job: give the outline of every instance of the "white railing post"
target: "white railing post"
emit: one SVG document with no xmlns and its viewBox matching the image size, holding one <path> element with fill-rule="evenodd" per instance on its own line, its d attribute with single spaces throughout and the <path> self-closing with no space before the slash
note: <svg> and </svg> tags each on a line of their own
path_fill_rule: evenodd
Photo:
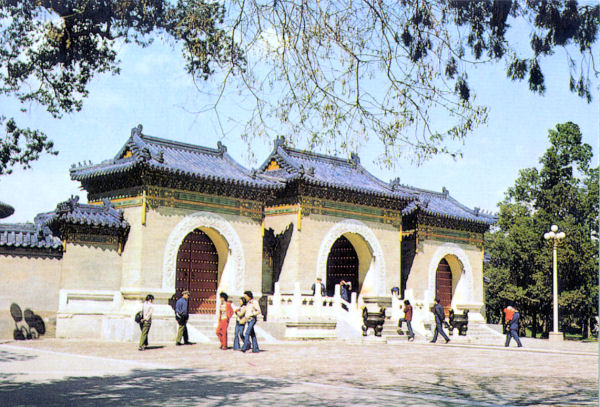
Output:
<svg viewBox="0 0 600 407">
<path fill-rule="evenodd" d="M 401 303 L 402 303 L 399 297 L 395 295 L 392 295 L 392 300 L 391 319 L 396 322 L 400 319 L 401 313 Z"/>
<path fill-rule="evenodd" d="M 294 286 L 292 305 L 293 309 L 291 313 L 294 317 L 294 321 L 299 321 L 300 316 L 301 312 L 301 300 L 302 302 L 300 287 L 300 283 L 295 281 Z"/>
<path fill-rule="evenodd" d="M 277 321 L 281 320 L 281 297 L 280 286 L 277 281 L 274 285 L 274 293 L 272 297 L 272 305 L 268 312 L 269 318 L 273 318 L 272 321 Z"/>
</svg>

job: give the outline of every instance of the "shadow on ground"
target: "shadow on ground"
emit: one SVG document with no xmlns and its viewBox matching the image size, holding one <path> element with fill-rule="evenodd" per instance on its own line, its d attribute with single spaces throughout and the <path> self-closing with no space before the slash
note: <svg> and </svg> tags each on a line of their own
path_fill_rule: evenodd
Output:
<svg viewBox="0 0 600 407">
<path fill-rule="evenodd" d="M 137 405 L 153 406 L 174 405 L 231 406 L 263 405 L 298 406 L 398 405 L 411 406 L 459 406 L 472 405 L 479 406 L 502 405 L 593 405 L 599 394 L 593 383 L 566 382 L 553 383 L 551 378 L 539 389 L 527 387 L 504 377 L 472 378 L 472 383 L 456 382 L 448 375 L 439 375 L 436 383 L 412 383 L 406 386 L 362 387 L 347 382 L 336 385 L 326 385 L 232 375 L 186 369 L 158 369 L 154 370 L 136 370 L 124 375 L 85 377 L 73 377 L 55 381 L 24 383 L 16 382 L 10 375 L 0 375 L 0 406 L 61 406 L 66 405 L 89 406 L 114 406 Z"/>
</svg>

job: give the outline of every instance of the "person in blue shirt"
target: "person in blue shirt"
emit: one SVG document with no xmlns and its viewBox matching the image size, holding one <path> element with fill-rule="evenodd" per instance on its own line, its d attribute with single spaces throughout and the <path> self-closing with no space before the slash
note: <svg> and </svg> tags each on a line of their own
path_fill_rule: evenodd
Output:
<svg viewBox="0 0 600 407">
<path fill-rule="evenodd" d="M 515 339 L 518 347 L 523 347 L 520 340 L 518 334 L 520 315 L 519 311 L 513 307 L 514 311 L 511 319 L 508 323 L 505 347 L 509 347 L 511 337 Z"/>
<path fill-rule="evenodd" d="M 192 344 L 189 341 L 187 327 L 187 322 L 189 318 L 188 305 L 188 301 L 190 292 L 186 290 L 182 292 L 182 297 L 177 300 L 175 307 L 175 316 L 179 326 L 176 339 L 176 345 L 181 345 L 181 340 L 183 337 L 184 343 L 182 344 Z"/>
</svg>

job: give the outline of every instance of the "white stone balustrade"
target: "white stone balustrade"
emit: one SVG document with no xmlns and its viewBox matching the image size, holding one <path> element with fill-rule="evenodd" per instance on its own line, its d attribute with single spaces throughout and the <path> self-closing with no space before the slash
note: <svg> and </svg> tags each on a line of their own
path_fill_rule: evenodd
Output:
<svg viewBox="0 0 600 407">
<path fill-rule="evenodd" d="M 268 317 L 269 321 L 280 322 L 333 322 L 339 319 L 343 319 L 347 321 L 352 321 L 353 325 L 361 320 L 356 293 L 352 293 L 350 303 L 341 298 L 339 285 L 336 285 L 333 297 L 322 296 L 319 289 L 315 290 L 315 295 L 312 295 L 312 291 L 301 291 L 299 283 L 294 283 L 294 291 L 291 293 L 281 293 L 279 283 L 275 283 L 274 293 L 270 298 L 268 305 Z"/>
</svg>

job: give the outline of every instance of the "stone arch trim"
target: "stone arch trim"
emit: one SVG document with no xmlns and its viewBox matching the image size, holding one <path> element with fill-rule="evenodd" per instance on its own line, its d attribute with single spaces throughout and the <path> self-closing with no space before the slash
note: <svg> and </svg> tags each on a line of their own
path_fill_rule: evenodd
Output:
<svg viewBox="0 0 600 407">
<path fill-rule="evenodd" d="M 453 255 L 459 260 L 463 267 L 463 271 L 467 290 L 468 290 L 467 300 L 471 301 L 473 297 L 473 280 L 472 269 L 466 254 L 456 243 L 446 243 L 438 247 L 431 259 L 428 271 L 428 290 L 431 294 L 433 299 L 435 295 L 436 269 L 439 263 L 443 258 L 449 255 Z M 454 304 L 454 295 L 452 301 Z"/>
<path fill-rule="evenodd" d="M 245 263 L 243 249 L 240 238 L 235 230 L 227 220 L 216 214 L 208 212 L 197 212 L 187 216 L 176 225 L 169 236 L 166 245 L 164 254 L 162 280 L 162 288 L 167 290 L 174 289 L 175 285 L 176 265 L 178 250 L 184 239 L 190 232 L 198 228 L 211 228 L 217 231 L 226 241 L 229 247 L 229 255 L 221 279 L 226 278 L 229 283 L 229 288 L 234 294 L 242 291 L 244 275 L 243 271 Z"/>
<path fill-rule="evenodd" d="M 373 268 L 375 280 L 374 289 L 376 295 L 385 295 L 385 260 L 382 249 L 376 237 L 369 227 L 360 221 L 352 219 L 347 219 L 337 223 L 331 227 L 324 237 L 321 243 L 317 259 L 316 277 L 320 277 L 326 282 L 327 258 L 333 244 L 339 237 L 346 233 L 353 233 L 361 236 L 369 246 L 371 250 L 373 258 Z"/>
</svg>

